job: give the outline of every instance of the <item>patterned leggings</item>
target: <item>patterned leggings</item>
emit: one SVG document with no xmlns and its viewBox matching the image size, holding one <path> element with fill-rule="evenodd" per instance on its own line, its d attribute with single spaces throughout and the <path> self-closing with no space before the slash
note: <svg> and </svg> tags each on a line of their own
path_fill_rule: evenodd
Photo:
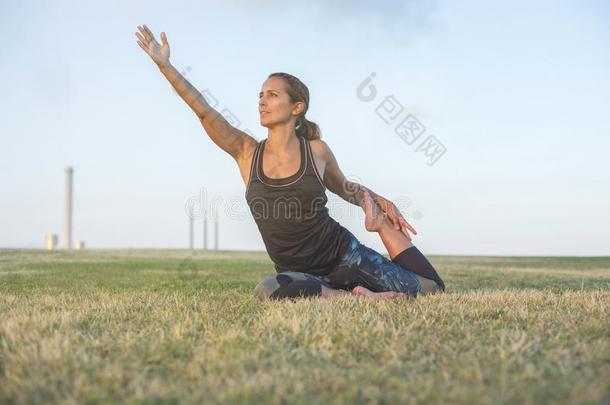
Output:
<svg viewBox="0 0 610 405">
<path fill-rule="evenodd" d="M 255 295 L 261 300 L 271 298 L 294 298 L 320 295 L 322 286 L 334 289 L 350 290 L 359 285 L 363 286 L 374 292 L 392 291 L 403 292 L 410 296 L 415 297 L 418 293 L 425 294 L 437 292 L 444 290 L 444 284 L 430 264 L 417 249 L 413 246 L 398 255 L 391 261 L 372 249 L 359 242 L 355 236 L 351 234 L 346 248 L 339 261 L 327 276 L 316 276 L 302 272 L 284 272 L 275 274 L 265 278 L 255 287 Z M 420 276 L 431 272 L 436 275 L 437 281 Z M 406 254 L 418 254 L 415 261 Z M 406 267 L 418 267 L 415 272 L 411 271 Z M 425 272 L 419 271 L 419 267 L 428 267 Z M 403 261 L 406 265 L 400 265 Z"/>
</svg>

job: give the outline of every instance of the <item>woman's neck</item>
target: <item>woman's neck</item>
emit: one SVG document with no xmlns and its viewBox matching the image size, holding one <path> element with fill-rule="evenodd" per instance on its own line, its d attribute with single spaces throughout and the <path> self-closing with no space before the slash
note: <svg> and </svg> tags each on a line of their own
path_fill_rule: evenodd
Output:
<svg viewBox="0 0 610 405">
<path fill-rule="evenodd" d="M 282 155 L 287 153 L 296 146 L 298 147 L 298 139 L 294 128 L 290 128 L 290 126 L 283 126 L 269 129 L 266 144 L 266 150 L 268 150 L 274 154 L 278 155 Z"/>
</svg>

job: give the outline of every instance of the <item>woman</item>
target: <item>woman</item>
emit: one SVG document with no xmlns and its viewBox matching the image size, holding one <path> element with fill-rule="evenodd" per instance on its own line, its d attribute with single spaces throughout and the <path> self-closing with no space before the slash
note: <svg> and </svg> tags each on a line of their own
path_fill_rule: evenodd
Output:
<svg viewBox="0 0 610 405">
<path fill-rule="evenodd" d="M 429 262 L 412 243 L 408 232 L 417 233 L 404 219 L 394 204 L 363 186 L 345 179 L 330 148 L 321 140 L 318 125 L 304 118 L 309 106 L 309 90 L 299 79 L 286 73 L 273 73 L 264 81 L 259 97 L 260 124 L 268 129 L 268 137 L 260 142 L 230 125 L 222 115 L 209 106 L 205 99 L 169 62 L 170 52 L 166 34 L 162 31 L 160 45 L 149 29 L 145 25 L 138 26 L 137 43 L 152 59 L 176 91 L 195 113 L 213 142 L 235 159 L 246 187 L 246 199 L 277 273 L 264 279 L 255 287 L 255 293 L 260 299 L 317 296 L 329 297 L 349 293 L 374 299 L 389 299 L 445 291 L 443 281 Z M 328 215 L 326 192 L 327 188 L 349 202 L 361 206 L 365 211 L 365 226 L 368 231 L 378 232 L 390 256 L 390 260 L 359 242 L 354 235 Z"/>
</svg>

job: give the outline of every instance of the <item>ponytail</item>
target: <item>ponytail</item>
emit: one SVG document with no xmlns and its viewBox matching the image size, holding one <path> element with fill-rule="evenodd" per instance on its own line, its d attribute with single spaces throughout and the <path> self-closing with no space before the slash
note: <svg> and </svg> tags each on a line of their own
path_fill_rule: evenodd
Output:
<svg viewBox="0 0 610 405">
<path fill-rule="evenodd" d="M 320 139 L 321 135 L 319 126 L 314 122 L 307 120 L 304 115 L 304 114 L 297 119 L 296 128 L 296 134 L 308 140 L 315 140 Z"/>
</svg>

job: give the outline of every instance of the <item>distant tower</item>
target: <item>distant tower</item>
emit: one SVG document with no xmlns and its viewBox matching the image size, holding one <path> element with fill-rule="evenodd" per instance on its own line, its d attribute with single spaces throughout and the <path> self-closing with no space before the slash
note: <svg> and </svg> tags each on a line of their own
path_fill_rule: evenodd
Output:
<svg viewBox="0 0 610 405">
<path fill-rule="evenodd" d="M 207 218 L 207 215 L 204 214 L 203 219 L 203 249 L 206 250 L 208 249 L 207 230 L 208 224 Z"/>
<path fill-rule="evenodd" d="M 194 225 L 193 210 L 192 205 L 189 210 L 189 248 L 192 250 L 194 247 Z"/>
<path fill-rule="evenodd" d="M 73 182 L 73 169 L 70 165 L 65 168 L 65 193 L 64 216 L 64 249 L 71 249 L 72 243 L 72 200 L 73 190 L 72 186 Z"/>
<path fill-rule="evenodd" d="M 218 219 L 216 216 L 215 220 L 215 224 L 214 222 L 215 228 L 215 233 L 214 231 L 215 237 L 215 250 L 218 250 L 218 238 L 219 240 L 218 234 L 218 230 L 219 228 L 218 223 Z"/>
</svg>

